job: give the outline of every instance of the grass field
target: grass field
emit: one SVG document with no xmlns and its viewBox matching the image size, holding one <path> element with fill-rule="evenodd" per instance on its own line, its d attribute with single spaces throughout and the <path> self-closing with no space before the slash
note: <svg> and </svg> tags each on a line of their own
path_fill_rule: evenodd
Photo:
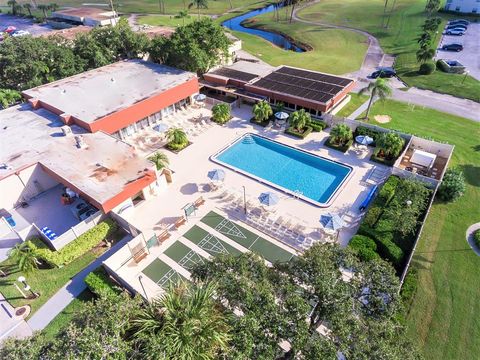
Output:
<svg viewBox="0 0 480 360">
<path fill-rule="evenodd" d="M 318 26 L 311 26 L 299 23 L 290 24 L 284 20 L 278 22 L 274 21 L 271 13 L 256 17 L 248 26 L 254 26 L 287 34 L 297 41 L 308 44 L 313 50 L 302 53 L 284 50 L 259 37 L 244 33 L 234 32 L 243 42 L 243 49 L 272 65 L 277 66 L 282 64 L 294 66 L 300 66 L 308 69 L 336 74 L 342 74 L 358 70 L 362 64 L 367 48 L 366 37 L 349 31 L 328 29 Z"/>
<path fill-rule="evenodd" d="M 189 18 L 182 19 L 178 18 L 175 18 L 175 15 L 146 15 L 138 17 L 138 24 L 145 24 L 155 26 L 165 26 L 176 27 L 181 26 L 184 24 L 186 25 L 198 19 L 198 17 L 192 14 Z"/>
<path fill-rule="evenodd" d="M 77 311 L 87 304 L 86 303 L 90 301 L 94 298 L 94 294 L 90 290 L 86 289 L 76 298 L 74 298 L 70 304 L 65 308 L 42 330 L 42 334 L 46 337 L 47 340 L 51 340 L 61 331 L 66 328 L 71 321 L 74 317 Z"/>
<path fill-rule="evenodd" d="M 382 27 L 382 22 L 387 21 L 383 16 L 384 0 L 348 0 L 341 2 L 334 0 L 322 0 L 322 1 L 299 11 L 298 15 L 303 19 L 313 21 L 318 21 L 361 29 L 367 31 L 377 37 L 386 53 L 397 55 L 396 68 L 401 78 L 409 85 L 479 101 L 480 93 L 480 82 L 469 76 L 462 85 L 463 75 L 448 74 L 438 71 L 428 76 L 419 75 L 417 72 L 419 65 L 416 61 L 415 53 L 418 48 L 416 38 L 421 31 L 420 27 L 425 19 L 424 7 L 426 1 L 416 0 L 400 0 L 396 1 L 395 9 L 392 13 L 388 28 Z M 437 14 L 445 19 L 440 28 L 441 30 L 447 19 L 453 15 Z M 436 44 L 441 39 L 440 33 L 436 39 Z"/>
<path fill-rule="evenodd" d="M 339 116 L 343 117 L 347 117 L 350 115 L 366 101 L 370 98 L 366 95 L 360 95 L 356 93 L 350 93 L 351 99 L 336 115 Z"/>
<path fill-rule="evenodd" d="M 477 359 L 480 352 L 480 323 L 479 319 L 480 307 L 480 289 L 478 277 L 480 259 L 470 248 L 465 239 L 465 232 L 470 225 L 479 221 L 480 187 L 480 124 L 465 119 L 428 109 L 413 108 L 406 104 L 391 100 L 375 103 L 372 109 L 372 115 L 387 114 L 393 118 L 389 124 L 377 124 L 382 126 L 432 138 L 439 141 L 446 141 L 456 146 L 450 166 L 458 166 L 464 171 L 467 182 L 467 190 L 465 195 L 454 203 L 445 204 L 436 201 L 428 218 L 420 241 L 413 259 L 413 266 L 417 268 L 419 273 L 418 290 L 407 318 L 409 327 L 410 338 L 417 340 L 424 354 L 427 359 Z"/>
</svg>

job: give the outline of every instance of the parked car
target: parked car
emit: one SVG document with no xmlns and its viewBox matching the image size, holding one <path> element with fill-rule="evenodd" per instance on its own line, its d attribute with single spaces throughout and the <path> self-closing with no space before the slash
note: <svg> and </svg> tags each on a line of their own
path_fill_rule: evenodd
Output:
<svg viewBox="0 0 480 360">
<path fill-rule="evenodd" d="M 455 29 L 463 29 L 465 32 L 468 28 L 468 27 L 464 25 L 450 25 L 446 27 L 446 30 Z"/>
<path fill-rule="evenodd" d="M 455 19 L 457 20 L 453 20 L 449 21 L 448 25 L 461 24 L 465 25 L 469 25 L 471 23 L 467 20 L 461 19 Z"/>
<path fill-rule="evenodd" d="M 5 32 L 9 34 L 12 33 L 17 30 L 15 26 L 9 26 L 2 31 Z"/>
<path fill-rule="evenodd" d="M 463 50 L 463 45 L 461 44 L 454 43 L 450 44 L 447 44 L 442 46 L 442 50 L 449 51 L 454 51 L 459 52 Z"/>
<path fill-rule="evenodd" d="M 379 78 L 390 78 L 396 76 L 396 72 L 392 69 L 381 69 L 374 72 L 369 76 L 374 79 L 381 77 Z"/>
<path fill-rule="evenodd" d="M 17 30 L 19 31 L 15 31 L 11 36 L 15 37 L 19 37 L 23 36 L 30 35 L 30 32 L 23 30 Z"/>
<path fill-rule="evenodd" d="M 449 30 L 448 30 L 444 33 L 447 35 L 459 36 L 463 36 L 465 33 L 465 31 L 456 29 L 451 29 Z"/>
</svg>

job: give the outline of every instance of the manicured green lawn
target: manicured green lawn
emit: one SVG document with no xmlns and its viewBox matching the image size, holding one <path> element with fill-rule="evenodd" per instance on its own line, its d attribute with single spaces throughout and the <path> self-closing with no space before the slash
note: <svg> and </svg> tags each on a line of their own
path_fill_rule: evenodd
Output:
<svg viewBox="0 0 480 360">
<path fill-rule="evenodd" d="M 283 20 L 279 22 L 273 21 L 271 13 L 254 18 L 255 21 L 247 25 L 273 30 L 287 34 L 294 39 L 311 46 L 313 50 L 302 53 L 284 50 L 259 37 L 243 33 L 235 32 L 235 35 L 243 41 L 242 47 L 247 51 L 274 66 L 283 64 L 336 74 L 342 74 L 358 70 L 362 64 L 367 47 L 366 38 L 362 35 L 342 30 L 334 30 L 316 26 L 311 26 L 296 22 L 290 24 Z"/>
<path fill-rule="evenodd" d="M 445 204 L 435 201 L 413 259 L 413 265 L 418 269 L 419 275 L 418 290 L 407 318 L 410 338 L 418 341 L 426 359 L 477 359 L 480 352 L 480 301 L 480 290 L 478 272 L 480 265 L 480 258 L 470 248 L 465 239 L 466 229 L 472 224 L 480 221 L 480 124 L 475 122 L 429 109 L 413 108 L 404 103 L 388 100 L 383 103 L 375 103 L 372 109 L 372 117 L 376 114 L 389 114 L 392 118 L 391 123 L 378 125 L 424 136 L 454 144 L 455 148 L 450 166 L 457 166 L 464 170 L 467 181 L 467 190 L 465 195 L 454 203 Z"/>
<path fill-rule="evenodd" d="M 61 268 L 45 269 L 39 269 L 30 274 L 26 275 L 16 271 L 16 267 L 8 260 L 4 261 L 0 266 L 3 269 L 9 269 L 10 275 L 0 279 L 1 283 L 0 290 L 12 306 L 16 307 L 26 305 L 31 305 L 31 315 L 37 310 L 54 294 L 70 280 L 75 275 L 82 270 L 104 252 L 106 248 L 96 248 L 73 261 L 68 265 Z M 24 299 L 13 284 L 22 285 L 15 280 L 21 275 L 25 275 L 28 283 L 34 292 L 40 292 L 41 296 L 37 299 L 31 300 Z"/>
<path fill-rule="evenodd" d="M 303 19 L 347 26 L 366 30 L 379 39 L 382 47 L 386 53 L 397 55 L 396 69 L 401 79 L 409 85 L 479 101 L 480 93 L 480 82 L 468 76 L 463 85 L 461 84 L 463 76 L 448 74 L 438 71 L 429 76 L 422 76 L 417 73 L 419 65 L 416 61 L 415 54 L 418 48 L 416 40 L 426 16 L 424 11 L 425 1 L 419 0 L 400 0 L 396 1 L 395 9 L 392 13 L 388 28 L 382 27 L 382 21 L 387 21 L 383 14 L 384 0 L 347 0 L 340 2 L 333 0 L 322 0 L 322 1 L 299 11 L 299 16 Z M 444 19 L 439 29 L 440 33 L 448 18 L 453 15 L 437 14 Z M 441 37 L 439 33 L 435 39 L 437 44 Z M 390 6 L 394 2 L 389 2 Z"/>
<path fill-rule="evenodd" d="M 366 95 L 360 95 L 356 93 L 350 93 L 351 99 L 336 115 L 336 116 L 347 117 L 350 115 L 357 109 L 366 101 L 370 98 Z"/>
<path fill-rule="evenodd" d="M 138 18 L 138 24 L 145 24 L 155 26 L 167 26 L 174 27 L 181 26 L 184 24 L 186 25 L 198 19 L 198 17 L 192 14 L 189 18 L 182 19 L 180 18 L 175 18 L 175 15 L 145 15 Z"/>
<path fill-rule="evenodd" d="M 86 303 L 90 301 L 94 298 L 94 294 L 90 290 L 86 289 L 76 298 L 64 309 L 42 330 L 42 334 L 46 337 L 47 340 L 51 340 L 61 331 L 68 325 L 75 315 L 77 311 L 83 307 Z"/>
</svg>

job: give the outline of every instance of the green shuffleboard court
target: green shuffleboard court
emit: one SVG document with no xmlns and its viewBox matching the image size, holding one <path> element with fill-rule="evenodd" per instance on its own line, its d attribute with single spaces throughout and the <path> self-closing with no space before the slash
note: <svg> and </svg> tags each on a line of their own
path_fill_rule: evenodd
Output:
<svg viewBox="0 0 480 360">
<path fill-rule="evenodd" d="M 157 258 L 143 270 L 143 273 L 158 285 L 164 289 L 168 288 L 171 283 L 178 283 L 179 280 L 184 278 L 178 273 L 169 266 L 159 259 Z"/>
<path fill-rule="evenodd" d="M 210 211 L 206 216 L 201 219 L 202 222 L 249 250 L 260 255 L 270 262 L 280 261 L 281 262 L 285 262 L 296 256 L 291 253 L 239 225 L 212 211 Z"/>
<path fill-rule="evenodd" d="M 240 255 L 242 251 L 240 251 L 201 228 L 195 225 L 191 229 L 186 232 L 183 236 L 213 256 L 217 256 L 221 254 L 225 254 Z"/>
<path fill-rule="evenodd" d="M 179 241 L 175 241 L 169 248 L 164 251 L 164 254 L 176 262 L 181 266 L 187 270 L 191 270 L 195 265 L 200 264 L 204 264 L 207 260 L 203 258 L 203 257 L 193 250 Z"/>
</svg>

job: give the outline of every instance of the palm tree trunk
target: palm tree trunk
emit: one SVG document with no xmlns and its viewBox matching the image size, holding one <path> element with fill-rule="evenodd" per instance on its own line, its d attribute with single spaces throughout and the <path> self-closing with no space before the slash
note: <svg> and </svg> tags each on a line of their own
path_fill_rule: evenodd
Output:
<svg viewBox="0 0 480 360">
<path fill-rule="evenodd" d="M 384 27 L 385 18 L 387 6 L 388 6 L 388 1 L 390 0 L 385 0 L 383 15 L 382 20 L 382 27 Z"/>
<path fill-rule="evenodd" d="M 387 19 L 387 23 L 385 27 L 388 28 L 392 13 L 394 10 L 396 4 L 396 0 L 393 0 L 393 2 L 389 15 Z"/>
<path fill-rule="evenodd" d="M 292 6 L 290 17 L 289 23 L 292 23 L 293 16 L 295 8 L 295 3 L 293 3 Z"/>
<path fill-rule="evenodd" d="M 372 105 L 376 90 L 374 89 L 371 94 L 371 97 L 370 97 L 366 112 L 365 118 L 368 122 L 369 113 L 371 108 L 371 104 Z"/>
</svg>

